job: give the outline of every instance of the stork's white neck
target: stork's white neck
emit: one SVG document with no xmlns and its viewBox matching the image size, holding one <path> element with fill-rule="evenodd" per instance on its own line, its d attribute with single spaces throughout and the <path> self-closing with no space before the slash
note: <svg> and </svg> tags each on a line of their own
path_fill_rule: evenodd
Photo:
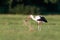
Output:
<svg viewBox="0 0 60 40">
<path fill-rule="evenodd" d="M 36 20 L 33 15 L 30 15 L 30 18 L 36 21 Z"/>
</svg>

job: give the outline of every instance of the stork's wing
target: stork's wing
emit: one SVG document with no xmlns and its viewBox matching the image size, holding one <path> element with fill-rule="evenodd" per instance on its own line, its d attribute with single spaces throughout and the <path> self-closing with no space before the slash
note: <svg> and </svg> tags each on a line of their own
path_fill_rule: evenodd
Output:
<svg viewBox="0 0 60 40">
<path fill-rule="evenodd" d="M 47 22 L 47 21 L 45 17 L 41 17 L 42 21 Z"/>
</svg>

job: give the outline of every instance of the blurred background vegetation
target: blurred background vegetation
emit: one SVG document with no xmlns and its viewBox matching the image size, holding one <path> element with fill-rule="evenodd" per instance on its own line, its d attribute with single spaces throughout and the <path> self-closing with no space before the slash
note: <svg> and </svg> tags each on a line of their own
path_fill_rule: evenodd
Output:
<svg viewBox="0 0 60 40">
<path fill-rule="evenodd" d="M 60 0 L 0 0 L 0 13 L 3 14 L 29 14 L 27 13 L 31 11 L 33 14 L 60 14 Z"/>
</svg>

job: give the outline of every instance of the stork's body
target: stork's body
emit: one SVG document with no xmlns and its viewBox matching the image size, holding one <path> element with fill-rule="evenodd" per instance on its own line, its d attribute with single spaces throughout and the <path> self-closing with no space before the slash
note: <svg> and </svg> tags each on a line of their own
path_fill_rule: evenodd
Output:
<svg viewBox="0 0 60 40">
<path fill-rule="evenodd" d="M 30 15 L 29 14 L 28 19 L 32 18 L 31 19 L 37 22 L 38 26 L 38 30 L 42 30 L 41 29 L 39 25 L 42 23 L 43 23 L 47 22 L 46 18 L 42 16 L 38 16 L 40 15 L 36 16 Z"/>
<path fill-rule="evenodd" d="M 30 15 L 30 18 L 37 22 L 41 21 L 42 22 L 47 22 L 46 18 L 42 16 L 38 16 L 40 15 L 34 17 L 33 15 Z"/>
</svg>

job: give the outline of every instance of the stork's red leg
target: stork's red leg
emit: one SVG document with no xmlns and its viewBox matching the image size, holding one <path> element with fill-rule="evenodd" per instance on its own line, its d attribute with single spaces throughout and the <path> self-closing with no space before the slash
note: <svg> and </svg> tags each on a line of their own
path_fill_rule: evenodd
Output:
<svg viewBox="0 0 60 40">
<path fill-rule="evenodd" d="M 42 21 L 38 21 L 38 31 L 42 31 L 41 30 Z"/>
</svg>

